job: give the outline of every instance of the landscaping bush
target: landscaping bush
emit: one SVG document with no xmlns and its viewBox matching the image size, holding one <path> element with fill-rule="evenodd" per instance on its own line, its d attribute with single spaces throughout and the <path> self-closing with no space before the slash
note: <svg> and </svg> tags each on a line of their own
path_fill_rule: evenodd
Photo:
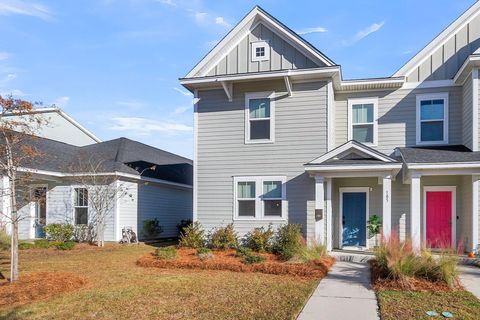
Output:
<svg viewBox="0 0 480 320">
<path fill-rule="evenodd" d="M 274 252 L 279 255 L 282 260 L 288 260 L 299 254 L 301 249 L 304 244 L 304 241 L 302 237 L 300 225 L 296 224 L 287 224 L 279 227 L 276 233 L 275 240 L 274 248 Z"/>
<path fill-rule="evenodd" d="M 388 239 L 381 241 L 379 246 L 375 250 L 376 264 L 379 269 L 385 274 L 387 278 L 398 281 L 402 285 L 408 287 L 408 278 L 424 279 L 433 282 L 441 282 L 445 283 L 449 286 L 455 286 L 458 282 L 457 277 L 458 273 L 457 269 L 458 261 L 457 257 L 450 252 L 445 251 L 440 253 L 439 257 L 434 257 L 428 251 L 423 250 L 420 255 L 414 251 L 410 240 L 400 241 L 398 237 L 393 236 Z"/>
<path fill-rule="evenodd" d="M 153 239 L 158 238 L 159 235 L 164 231 L 163 228 L 157 218 L 156 218 L 152 220 L 144 220 L 143 223 L 143 234 L 145 238 L 149 239 Z"/>
<path fill-rule="evenodd" d="M 210 239 L 210 244 L 213 248 L 223 250 L 236 248 L 238 245 L 238 240 L 237 233 L 235 232 L 233 224 L 228 224 L 226 227 L 217 229 L 211 234 Z"/>
<path fill-rule="evenodd" d="M 184 228 L 184 232 L 180 237 L 179 245 L 182 247 L 199 248 L 204 246 L 206 242 L 206 238 L 204 230 L 199 222 L 194 222 Z"/>
<path fill-rule="evenodd" d="M 178 231 L 178 235 L 180 236 L 184 233 L 184 229 L 192 224 L 192 220 L 188 219 L 186 220 L 181 220 L 176 226 Z"/>
<path fill-rule="evenodd" d="M 30 242 L 28 242 L 20 241 L 18 245 L 18 249 L 21 250 L 25 250 L 34 248 L 34 244 Z"/>
<path fill-rule="evenodd" d="M 50 242 L 46 239 L 36 239 L 38 240 L 34 240 L 34 246 L 35 248 L 46 249 L 50 247 Z"/>
<path fill-rule="evenodd" d="M 248 255 L 244 257 L 243 262 L 243 263 L 248 264 L 255 264 L 263 262 L 267 259 L 266 258 L 262 256 L 258 255 Z"/>
<path fill-rule="evenodd" d="M 273 249 L 273 239 L 274 233 L 270 225 L 268 228 L 260 227 L 262 228 L 256 228 L 245 236 L 244 242 L 245 246 L 257 252 L 271 252 Z"/>
<path fill-rule="evenodd" d="M 203 247 L 198 249 L 197 250 L 197 255 L 202 261 L 210 259 L 213 257 L 213 254 L 212 250 L 208 248 Z"/>
<path fill-rule="evenodd" d="M 3 250 L 8 250 L 10 247 L 10 235 L 7 234 L 4 230 L 0 230 L 0 251 Z"/>
<path fill-rule="evenodd" d="M 68 241 L 72 239 L 74 235 L 74 226 L 70 224 L 66 223 L 52 223 L 52 224 L 45 225 L 44 230 L 47 236 L 47 238 L 55 241 L 64 242 Z"/>
<path fill-rule="evenodd" d="M 156 249 L 155 253 L 156 259 L 167 260 L 176 258 L 177 252 L 177 251 L 174 247 L 170 246 L 171 247 L 161 247 Z"/>
<path fill-rule="evenodd" d="M 75 247 L 76 243 L 72 241 L 64 241 L 66 242 L 59 241 L 55 241 L 54 243 L 53 241 L 51 245 L 55 247 L 56 249 L 61 250 L 71 250 Z"/>
<path fill-rule="evenodd" d="M 250 255 L 252 255 L 252 250 L 250 248 L 246 247 L 237 247 L 235 256 L 238 257 L 244 257 Z"/>
<path fill-rule="evenodd" d="M 305 245 L 300 248 L 299 252 L 295 257 L 301 262 L 306 262 L 319 260 L 322 258 L 327 256 L 327 249 L 325 245 L 319 244 L 312 244 L 310 245 Z"/>
</svg>

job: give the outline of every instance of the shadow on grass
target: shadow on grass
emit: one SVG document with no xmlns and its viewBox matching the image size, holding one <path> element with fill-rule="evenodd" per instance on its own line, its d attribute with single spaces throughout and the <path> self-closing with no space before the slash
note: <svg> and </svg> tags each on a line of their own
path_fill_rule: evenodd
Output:
<svg viewBox="0 0 480 320">
<path fill-rule="evenodd" d="M 20 311 L 20 307 L 18 307 L 14 309 L 5 313 L 2 313 L 0 310 L 0 315 L 1 319 L 10 320 L 18 320 L 28 318 L 28 316 L 34 315 L 32 311 Z"/>
</svg>

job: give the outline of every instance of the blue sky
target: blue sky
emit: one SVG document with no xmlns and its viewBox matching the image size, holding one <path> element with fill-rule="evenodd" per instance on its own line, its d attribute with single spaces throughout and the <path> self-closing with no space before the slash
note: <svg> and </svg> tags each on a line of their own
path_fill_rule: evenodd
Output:
<svg viewBox="0 0 480 320">
<path fill-rule="evenodd" d="M 55 103 L 103 140 L 124 136 L 189 157 L 193 154 L 192 96 L 178 84 L 178 79 L 186 74 L 254 5 L 258 4 L 292 29 L 299 33 L 338 64 L 342 65 L 344 79 L 384 76 L 391 75 L 457 17 L 476 1 L 472 0 L 412 0 L 390 1 L 381 0 L 311 1 L 267 0 L 263 1 L 147 0 L 93 0 L 71 1 L 37 0 L 0 0 L 0 27 L 2 38 L 0 45 L 0 94 L 10 94 L 32 101 L 41 101 L 47 106 Z"/>
</svg>

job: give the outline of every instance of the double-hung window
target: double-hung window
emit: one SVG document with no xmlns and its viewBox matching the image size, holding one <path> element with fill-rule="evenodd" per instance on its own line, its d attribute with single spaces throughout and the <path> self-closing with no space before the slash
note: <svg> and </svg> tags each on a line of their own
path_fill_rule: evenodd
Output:
<svg viewBox="0 0 480 320">
<path fill-rule="evenodd" d="M 355 140 L 362 143 L 372 145 L 377 145 L 378 137 L 377 121 L 378 115 L 378 98 L 368 98 L 366 99 L 349 99 L 348 103 L 349 113 L 349 128 L 348 132 L 349 136 L 349 140 Z"/>
<path fill-rule="evenodd" d="M 245 109 L 245 117 L 246 121 L 245 128 L 245 143 L 270 143 L 274 141 L 274 107 L 273 92 L 263 92 L 261 93 L 247 93 L 245 101 L 246 104 Z"/>
<path fill-rule="evenodd" d="M 246 219 L 274 220 L 285 219 L 286 201 L 286 190 L 285 185 L 287 177 L 281 176 L 274 177 L 270 176 L 260 177 L 262 176 L 254 176 L 252 177 L 234 177 L 235 210 L 234 217 L 239 220 Z"/>
<path fill-rule="evenodd" d="M 74 188 L 74 221 L 76 225 L 79 225 L 88 224 L 88 190 L 85 188 Z"/>
<path fill-rule="evenodd" d="M 448 93 L 438 93 L 436 94 L 429 94 L 417 95 L 416 108 L 416 144 L 448 144 Z"/>
</svg>

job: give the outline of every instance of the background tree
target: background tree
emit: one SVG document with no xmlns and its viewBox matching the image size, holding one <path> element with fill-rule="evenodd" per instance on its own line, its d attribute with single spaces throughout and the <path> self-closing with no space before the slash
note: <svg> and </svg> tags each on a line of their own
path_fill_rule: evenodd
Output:
<svg viewBox="0 0 480 320">
<path fill-rule="evenodd" d="M 2 199 L 8 199 L 8 212 L 0 212 L 4 221 L 11 226 L 11 258 L 10 281 L 14 281 L 18 280 L 18 226 L 20 221 L 25 218 L 19 212 L 19 200 L 30 197 L 27 180 L 30 174 L 25 168 L 30 168 L 37 158 L 44 156 L 34 147 L 37 132 L 43 126 L 47 124 L 47 120 L 34 111 L 34 107 L 39 104 L 9 97 L 4 98 L 0 95 L 0 176 L 6 177 L 8 181 L 6 187 L 2 184 L 0 188 Z"/>
<path fill-rule="evenodd" d="M 87 194 L 79 195 L 86 199 L 88 204 L 88 223 L 91 227 L 93 239 L 99 247 L 104 247 L 104 239 L 105 229 L 108 219 L 112 218 L 117 200 L 125 197 L 132 198 L 132 195 L 124 182 L 120 181 L 118 176 L 111 171 L 105 161 L 91 157 L 80 156 L 75 164 L 68 169 L 72 173 L 72 177 L 79 187 L 86 190 Z"/>
</svg>

